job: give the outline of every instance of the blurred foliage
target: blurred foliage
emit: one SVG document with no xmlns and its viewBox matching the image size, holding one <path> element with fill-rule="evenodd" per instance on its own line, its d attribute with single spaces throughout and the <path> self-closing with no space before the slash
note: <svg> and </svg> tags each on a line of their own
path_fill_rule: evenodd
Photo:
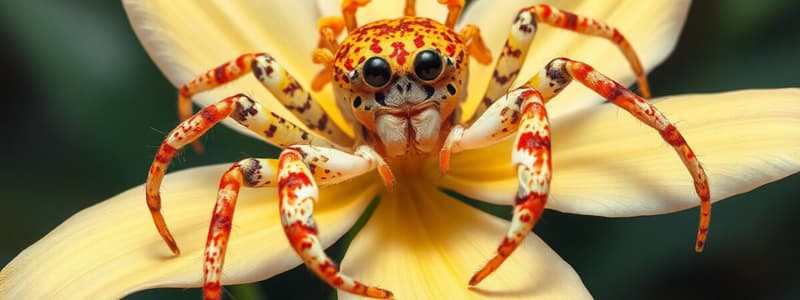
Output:
<svg viewBox="0 0 800 300">
<path fill-rule="evenodd" d="M 164 134 L 176 125 L 175 91 L 149 59 L 132 32 L 120 4 L 114 1 L 1 1 L 0 10 L 0 55 L 6 104 L 0 128 L 3 138 L 0 187 L 4 192 L 0 227 L 5 238 L 0 249 L 0 265 L 4 265 L 21 251 L 77 211 L 143 182 L 151 159 Z M 703 255 L 695 255 L 692 248 L 697 216 L 696 210 L 654 217 L 616 219 L 562 214 L 548 211 L 535 231 L 578 271 L 588 288 L 598 298 L 647 298 L 651 299 L 748 298 L 788 299 L 800 296 L 800 277 L 797 272 L 798 235 L 793 231 L 800 227 L 800 176 L 795 176 L 714 205 L 713 228 L 709 246 Z M 786 0 L 732 1 L 698 1 L 694 3 L 683 34 L 674 55 L 649 76 L 655 96 L 740 89 L 800 86 L 800 35 L 798 17 L 800 2 Z M 197 155 L 187 150 L 174 164 L 173 170 L 235 160 L 249 156 L 275 156 L 277 150 L 219 127 L 204 138 L 208 155 Z M 326 298 L 331 291 L 302 266 L 260 284 L 228 287 L 237 299 Z M 133 299 L 199 299 L 198 289 L 145 291 L 129 297 Z M 347 242 L 341 242 L 329 251 L 340 258 Z M 507 207 L 485 209 L 507 217 Z M 303 291 L 302 296 L 287 292 Z"/>
</svg>

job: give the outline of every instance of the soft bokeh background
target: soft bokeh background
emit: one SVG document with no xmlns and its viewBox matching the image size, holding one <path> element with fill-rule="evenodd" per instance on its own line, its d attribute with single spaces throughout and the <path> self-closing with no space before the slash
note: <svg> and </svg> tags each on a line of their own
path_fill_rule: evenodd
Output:
<svg viewBox="0 0 800 300">
<path fill-rule="evenodd" d="M 2 70 L 3 108 L 0 149 L 0 215 L 0 265 L 5 265 L 19 252 L 79 210 L 143 182 L 154 153 L 165 132 L 176 126 L 175 89 L 164 79 L 138 43 L 118 1 L 0 1 L 0 66 Z M 547 212 L 535 231 L 577 270 L 590 290 L 598 299 L 643 298 L 657 299 L 694 298 L 790 299 L 800 297 L 798 252 L 800 219 L 800 176 L 795 176 L 716 204 L 709 243 L 703 255 L 693 253 L 697 209 L 656 217 L 612 219 Z M 651 86 L 655 95 L 722 91 L 736 89 L 800 86 L 800 2 L 787 0 L 696 1 L 677 49 L 668 61 L 650 74 Z M 205 137 L 206 156 L 187 151 L 172 166 L 171 171 L 218 162 L 231 162 L 247 156 L 276 156 L 276 150 L 220 127 Z M 327 298 L 331 291 L 302 266 L 260 284 L 228 288 L 237 299 Z M 172 289 L 139 293 L 129 298 L 200 299 L 199 290 Z M 329 252 L 339 257 L 343 250 L 334 248 Z"/>
</svg>

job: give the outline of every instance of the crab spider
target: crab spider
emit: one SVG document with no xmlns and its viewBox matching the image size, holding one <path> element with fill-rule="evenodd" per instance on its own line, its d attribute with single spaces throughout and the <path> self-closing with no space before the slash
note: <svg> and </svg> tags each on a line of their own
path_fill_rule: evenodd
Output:
<svg viewBox="0 0 800 300">
<path fill-rule="evenodd" d="M 510 227 L 493 257 L 468 282 L 474 286 L 497 269 L 529 233 L 542 213 L 548 196 L 551 174 L 550 131 L 545 105 L 575 79 L 654 129 L 673 147 L 692 177 L 701 203 L 701 213 L 695 250 L 702 252 L 710 220 L 710 194 L 705 172 L 691 149 L 675 126 L 655 107 L 643 99 L 649 97 L 647 81 L 636 53 L 618 30 L 599 21 L 542 5 L 524 8 L 517 14 L 482 101 L 469 122 L 461 123 L 461 104 L 466 97 L 469 57 L 485 65 L 493 60 L 476 26 L 468 25 L 456 33 L 453 28 L 465 2 L 456 0 L 438 0 L 449 8 L 445 23 L 415 16 L 414 0 L 407 0 L 402 18 L 378 21 L 359 26 L 355 17 L 358 7 L 368 4 L 369 0 L 351 0 L 342 2 L 342 17 L 323 18 L 319 23 L 320 43 L 311 58 L 323 66 L 310 85 L 316 91 L 331 82 L 339 110 L 354 129 L 353 137 L 333 122 L 327 113 L 300 84 L 267 53 L 249 53 L 213 69 L 181 86 L 178 99 L 181 122 L 163 141 L 151 166 L 146 186 L 147 203 L 158 231 L 174 254 L 180 253 L 161 213 L 160 185 L 169 163 L 178 150 L 194 142 L 208 130 L 228 116 L 283 150 L 278 159 L 243 159 L 222 175 L 206 244 L 204 267 L 204 298 L 219 299 L 221 295 L 220 278 L 238 193 L 242 185 L 253 188 L 276 187 L 279 194 L 280 216 L 288 241 L 309 268 L 330 285 L 344 291 L 374 298 L 392 298 L 390 291 L 361 283 L 341 273 L 335 263 L 324 253 L 312 214 L 318 195 L 318 185 L 331 185 L 376 170 L 388 188 L 396 185 L 393 171 L 414 172 L 426 158 L 438 155 L 440 171 L 446 174 L 452 153 L 489 146 L 515 134 L 512 162 L 518 178 L 518 188 Z M 642 98 L 584 63 L 564 58 L 555 58 L 538 73 L 522 85 L 512 88 L 540 23 L 606 39 L 618 46 L 636 73 Z M 191 115 L 191 96 L 242 77 L 251 73 L 304 124 L 296 124 L 265 108 L 257 101 L 243 94 L 232 95 Z M 337 38 L 346 28 L 348 35 L 341 43 Z"/>
</svg>

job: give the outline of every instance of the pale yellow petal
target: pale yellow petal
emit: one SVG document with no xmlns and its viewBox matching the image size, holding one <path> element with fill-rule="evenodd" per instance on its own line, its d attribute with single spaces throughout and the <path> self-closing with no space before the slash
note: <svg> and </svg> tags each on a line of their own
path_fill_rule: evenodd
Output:
<svg viewBox="0 0 800 300">
<path fill-rule="evenodd" d="M 244 53 L 268 52 L 306 88 L 310 88 L 311 78 L 320 70 L 320 66 L 312 63 L 311 54 L 318 40 L 317 26 L 318 12 L 315 1 L 310 0 L 288 1 L 264 1 L 260 0 L 215 2 L 183 0 L 175 1 L 148 1 L 128 0 L 123 3 L 136 35 L 158 67 L 176 87 L 205 72 Z M 297 121 L 253 76 L 249 75 L 236 81 L 192 98 L 200 105 L 207 105 L 237 93 L 245 93 L 260 101 L 267 107 L 290 119 Z M 336 110 L 330 89 L 314 95 L 340 125 L 342 121 Z M 235 129 L 253 135 L 243 127 L 230 120 L 225 120 L 226 124 Z M 177 97 L 173 99 L 163 99 L 165 106 L 175 105 Z"/>
<path fill-rule="evenodd" d="M 686 19 L 690 2 L 686 0 L 676 1 L 665 0 L 651 1 L 624 0 L 604 1 L 540 1 L 518 0 L 503 1 L 502 5 L 490 0 L 475 0 L 464 14 L 460 26 L 470 23 L 478 25 L 495 58 L 499 55 L 515 15 L 521 8 L 540 3 L 547 3 L 568 11 L 600 20 L 618 28 L 626 37 L 639 55 L 646 72 L 652 71 L 655 66 L 662 62 L 673 49 Z M 541 23 L 524 66 L 517 81 L 528 79 L 545 66 L 547 62 L 557 57 L 564 57 L 586 62 L 610 77 L 626 85 L 633 83 L 635 78 L 633 72 L 617 47 L 610 42 L 600 38 L 590 37 L 555 28 Z M 551 117 L 563 115 L 600 102 L 600 98 L 586 88 L 574 83 L 549 104 Z M 483 95 L 495 63 L 485 66 L 473 63 L 470 70 L 471 74 L 469 93 L 469 101 L 465 105 L 465 112 L 473 111 Z M 468 113 L 463 117 L 470 117 Z"/>
<path fill-rule="evenodd" d="M 549 208 L 566 212 L 617 217 L 666 213 L 699 205 L 690 176 L 670 146 L 665 143 L 655 131 L 641 124 L 631 116 L 612 105 L 603 105 L 572 118 L 553 120 L 553 175 Z M 777 90 L 753 90 L 714 94 L 675 96 L 653 101 L 678 127 L 703 164 L 709 177 L 712 200 L 716 201 L 741 193 L 800 171 L 800 89 L 781 89 Z M 510 166 L 510 141 L 485 149 L 467 152 L 453 158 L 450 175 L 442 179 L 443 186 L 484 201 L 510 205 L 516 190 L 516 180 Z"/>
<path fill-rule="evenodd" d="M 119 298 L 134 291 L 157 287 L 195 287 L 201 285 L 203 249 L 220 176 L 227 169 L 228 164 L 192 169 L 167 175 L 163 189 L 165 217 L 183 253 L 179 256 L 173 256 L 156 232 L 145 203 L 143 186 L 138 186 L 78 213 L 21 253 L 0 272 L 0 299 L 108 299 Z M 223 283 L 231 284 L 262 280 L 298 265 L 300 261 L 287 242 L 279 220 L 276 188 L 243 190 L 236 211 L 231 239 L 222 278 Z M 330 245 L 350 228 L 379 189 L 372 177 L 367 176 L 344 184 L 322 189 L 316 215 L 324 245 Z"/>
<path fill-rule="evenodd" d="M 402 187 L 383 196 L 379 205 L 367 224 L 352 242 L 342 263 L 343 270 L 361 280 L 393 291 L 398 299 L 586 299 L 591 297 L 574 270 L 540 239 L 531 234 L 497 271 L 473 289 L 467 288 L 469 277 L 491 258 L 507 230 L 508 222 L 475 209 L 445 195 L 426 182 L 400 182 Z M 340 292 L 339 297 L 343 299 L 356 298 L 351 295 Z"/>
<path fill-rule="evenodd" d="M 358 9 L 356 16 L 359 25 L 382 19 L 397 18 L 403 16 L 405 1 L 393 0 L 374 0 L 367 5 Z M 437 0 L 417 0 L 416 7 L 416 11 L 418 16 L 426 17 L 443 22 L 447 14 L 446 6 L 439 4 Z M 337 16 L 341 15 L 341 0 L 317 0 L 321 14 L 327 16 Z"/>
</svg>

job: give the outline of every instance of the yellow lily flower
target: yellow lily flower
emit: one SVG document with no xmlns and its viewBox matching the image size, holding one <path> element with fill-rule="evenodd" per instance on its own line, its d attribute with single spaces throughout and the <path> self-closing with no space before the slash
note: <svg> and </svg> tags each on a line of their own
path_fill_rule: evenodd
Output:
<svg viewBox="0 0 800 300">
<path fill-rule="evenodd" d="M 322 189 L 315 215 L 323 244 L 328 247 L 348 231 L 376 196 L 381 200 L 367 224 L 356 236 L 341 263 L 342 271 L 364 282 L 384 287 L 404 299 L 469 299 L 474 298 L 575 299 L 592 298 L 576 271 L 533 233 L 498 271 L 472 290 L 466 284 L 473 272 L 492 256 L 509 223 L 468 206 L 439 190 L 446 189 L 486 202 L 510 205 L 517 187 L 510 161 L 511 140 L 490 147 L 453 155 L 449 175 L 441 177 L 434 160 L 416 177 L 401 177 L 395 190 L 386 191 L 375 173 Z M 163 180 L 164 215 L 183 253 L 174 257 L 154 229 L 145 202 L 144 187 L 140 185 L 76 214 L 23 252 L 0 271 L 0 299 L 117 299 L 136 291 L 159 287 L 196 287 L 201 286 L 203 249 L 218 182 L 228 163 L 171 173 Z M 662 214 L 698 206 L 691 180 L 679 159 L 658 135 L 612 105 L 601 105 L 602 99 L 586 88 L 572 86 L 547 105 L 552 125 L 553 179 L 547 208 L 570 213 L 615 217 Z M 316 20 L 323 15 L 338 14 L 338 3 L 307 1 L 246 1 L 216 5 L 191 1 L 129 1 L 123 2 L 135 31 L 156 64 L 176 86 L 241 53 L 261 51 L 270 53 L 306 87 L 319 69 L 309 58 L 317 40 Z M 781 89 L 665 97 L 651 100 L 670 118 L 683 121 L 677 125 L 708 171 L 713 201 L 722 200 L 800 171 L 800 89 Z M 223 272 L 223 285 L 264 280 L 302 263 L 283 237 L 275 188 L 242 190 Z M 603 20 L 618 27 L 634 45 L 646 70 L 651 70 L 672 51 L 687 14 L 690 1 L 545 1 L 564 9 Z M 635 79 L 623 57 L 608 42 L 541 27 L 519 79 L 527 79 L 554 57 L 563 56 L 587 62 L 617 81 L 630 85 Z M 511 0 L 498 7 L 495 1 L 475 1 L 466 9 L 459 24 L 477 24 L 493 54 L 499 53 L 517 9 L 529 5 L 531 1 Z M 243 91 L 289 119 L 294 117 L 250 76 L 193 98 L 202 106 Z M 471 64 L 470 95 L 465 111 L 476 107 L 494 67 Z M 403 1 L 376 1 L 358 12 L 361 22 L 401 15 Z M 418 14 L 440 20 L 446 15 L 445 8 L 432 0 L 418 1 Z M 341 125 L 329 86 L 314 95 Z M 239 125 L 229 121 L 233 129 L 252 135 Z M 339 298 L 354 298 L 349 294 L 339 293 Z"/>
</svg>

